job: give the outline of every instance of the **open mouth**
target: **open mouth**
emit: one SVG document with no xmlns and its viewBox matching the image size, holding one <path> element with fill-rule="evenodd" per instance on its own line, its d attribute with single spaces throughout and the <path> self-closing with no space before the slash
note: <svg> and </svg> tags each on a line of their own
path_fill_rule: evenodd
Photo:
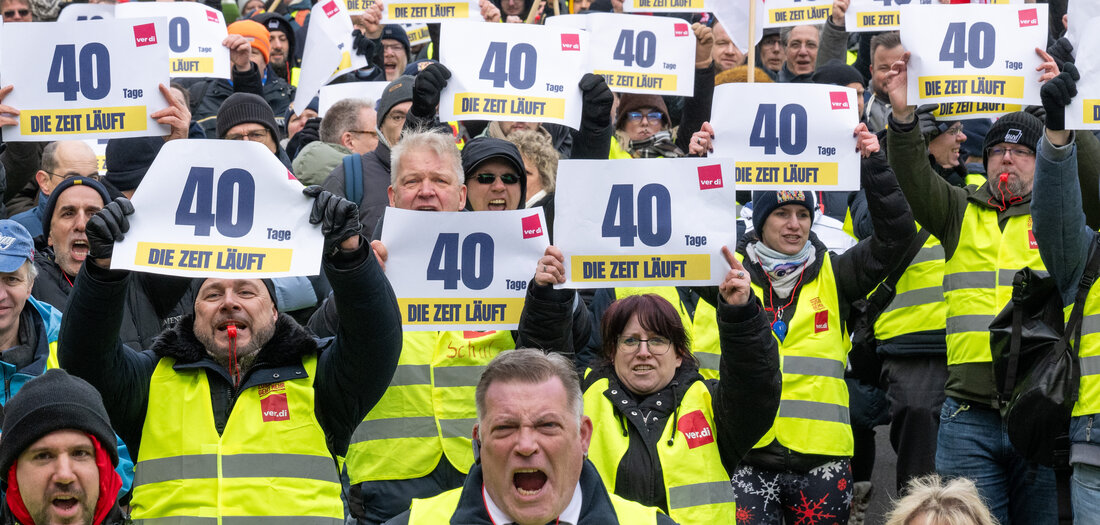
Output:
<svg viewBox="0 0 1100 525">
<path fill-rule="evenodd" d="M 513 484 L 518 492 L 522 495 L 527 496 L 537 495 L 544 487 L 548 479 L 545 473 L 537 469 L 522 469 L 516 471 L 513 476 Z"/>
<path fill-rule="evenodd" d="M 83 260 L 87 257 L 89 250 L 89 246 L 86 240 L 77 240 L 72 242 L 70 253 L 75 260 Z"/>
<path fill-rule="evenodd" d="M 640 364 L 631 368 L 634 373 L 643 374 L 649 373 L 655 370 L 654 366 L 646 364 Z"/>
<path fill-rule="evenodd" d="M 397 66 L 396 61 L 388 60 L 384 60 L 384 69 L 388 75 L 390 73 L 395 73 Z"/>
<path fill-rule="evenodd" d="M 247 325 L 239 321 L 235 320 L 227 320 L 216 325 L 216 329 L 220 332 L 226 332 L 230 326 L 233 326 L 235 331 L 238 332 L 249 329 Z"/>
<path fill-rule="evenodd" d="M 494 211 L 501 211 L 506 209 L 506 201 L 503 199 L 492 199 L 487 204 L 487 209 Z"/>
</svg>

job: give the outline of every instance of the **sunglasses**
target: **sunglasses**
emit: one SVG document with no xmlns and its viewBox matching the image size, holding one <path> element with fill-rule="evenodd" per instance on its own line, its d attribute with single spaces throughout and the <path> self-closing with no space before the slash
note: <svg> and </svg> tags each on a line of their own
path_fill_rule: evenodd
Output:
<svg viewBox="0 0 1100 525">
<path fill-rule="evenodd" d="M 480 173 L 475 176 L 478 183 L 488 185 L 493 184 L 498 177 L 496 174 L 488 173 Z M 507 185 L 517 184 L 520 180 L 518 175 L 509 173 L 499 175 L 501 182 Z"/>
<path fill-rule="evenodd" d="M 15 10 L 2 11 L 4 12 L 2 14 L 5 19 L 14 18 L 18 12 L 19 17 L 27 17 L 30 13 L 30 9 L 19 9 Z"/>
<path fill-rule="evenodd" d="M 657 122 L 662 121 L 663 113 L 657 111 L 645 113 L 633 111 L 626 114 L 628 121 L 640 121 L 644 118 L 652 122 Z"/>
</svg>

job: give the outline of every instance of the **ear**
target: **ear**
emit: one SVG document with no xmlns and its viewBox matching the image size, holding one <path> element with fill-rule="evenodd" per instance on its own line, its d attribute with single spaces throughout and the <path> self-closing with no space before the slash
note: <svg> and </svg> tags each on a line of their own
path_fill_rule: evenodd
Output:
<svg viewBox="0 0 1100 525">
<path fill-rule="evenodd" d="M 353 134 L 350 132 L 344 132 L 341 136 L 340 142 L 345 148 L 352 149 Z"/>
<path fill-rule="evenodd" d="M 42 170 L 38 170 L 35 174 L 35 180 L 39 188 L 44 194 L 48 195 L 47 186 L 50 178 L 49 174 Z"/>
<path fill-rule="evenodd" d="M 586 456 L 588 452 L 591 440 L 593 429 L 593 424 L 591 419 L 585 414 L 582 418 L 580 428 L 580 434 L 582 450 Z"/>
<path fill-rule="evenodd" d="M 467 185 L 463 184 L 460 191 L 460 198 L 459 209 L 464 209 L 466 205 L 467 191 Z"/>
<path fill-rule="evenodd" d="M 389 202 L 389 206 L 396 207 L 395 202 L 395 192 L 392 185 L 387 187 L 387 191 Z"/>
</svg>

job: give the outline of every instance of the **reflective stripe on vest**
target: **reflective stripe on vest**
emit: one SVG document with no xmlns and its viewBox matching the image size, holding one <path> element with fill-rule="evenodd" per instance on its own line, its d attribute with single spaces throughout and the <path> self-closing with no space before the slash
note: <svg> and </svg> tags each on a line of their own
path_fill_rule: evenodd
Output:
<svg viewBox="0 0 1100 525">
<path fill-rule="evenodd" d="M 717 379 L 719 375 L 719 368 L 721 352 L 716 319 L 717 313 L 714 307 L 702 299 L 698 300 L 693 319 L 687 312 L 675 287 L 622 287 L 614 289 L 616 299 L 634 295 L 651 294 L 658 295 L 670 302 L 679 314 L 683 325 L 688 332 L 691 343 L 691 350 L 699 364 L 699 372 L 706 379 Z"/>
<path fill-rule="evenodd" d="M 312 354 L 301 359 L 307 377 L 248 388 L 239 394 L 220 437 L 214 425 L 210 388 L 205 369 L 173 370 L 174 358 L 161 358 L 151 378 L 149 399 L 137 464 L 131 515 L 137 524 L 257 524 L 262 523 L 336 525 L 344 523 L 338 471 L 315 413 L 314 380 L 318 358 Z"/>
<path fill-rule="evenodd" d="M 473 425 L 477 422 L 474 392 L 484 366 L 500 352 L 515 347 L 510 331 L 487 332 L 435 331 L 407 332 L 403 335 L 403 344 L 397 370 L 385 393 L 354 432 L 346 460 L 349 477 L 352 485 L 369 481 L 415 479 L 430 474 L 444 455 L 454 468 L 465 474 L 474 461 L 471 441 Z"/>
<path fill-rule="evenodd" d="M 656 446 L 670 517 L 683 525 L 699 524 L 729 523 L 735 514 L 734 494 L 729 475 L 722 464 L 714 434 L 714 417 L 710 392 L 703 381 L 696 381 L 688 389 L 677 411 L 676 432 L 673 436 L 673 421 L 667 421 Z M 584 394 L 584 411 L 593 421 L 593 434 L 589 449 L 589 458 L 596 466 L 609 492 L 614 492 L 620 463 L 628 450 L 630 438 L 624 435 L 615 408 L 605 394 L 609 388 L 609 380 L 605 378 L 593 383 Z"/>
<path fill-rule="evenodd" d="M 788 323 L 788 333 L 779 346 L 783 383 L 779 410 L 772 427 L 753 448 L 765 447 L 775 439 L 784 446 L 799 453 L 849 457 L 855 452 L 848 410 L 848 392 L 844 377 L 847 354 L 852 344 L 839 314 L 839 299 L 830 256 L 822 260 L 816 279 L 802 285 L 793 317 Z M 767 297 L 766 293 L 754 282 L 752 287 L 757 297 Z"/>
<path fill-rule="evenodd" d="M 895 296 L 875 322 L 874 328 L 876 340 L 885 340 L 915 332 L 946 329 L 946 306 L 943 287 L 945 258 L 943 245 L 933 236 L 929 236 L 925 243 L 909 263 L 908 267 L 895 285 Z"/>
<path fill-rule="evenodd" d="M 449 523 L 457 508 L 461 498 L 462 487 L 442 493 L 434 497 L 425 499 L 412 499 L 408 525 L 435 525 Z M 657 525 L 657 509 L 652 507 L 646 507 L 635 502 L 624 499 L 613 494 L 608 494 L 615 511 L 618 523 L 626 525 Z"/>
<path fill-rule="evenodd" d="M 1013 277 L 1018 270 L 1027 267 L 1045 275 L 1045 269 L 1031 231 L 1031 215 L 1014 216 L 1007 219 L 1003 232 L 998 223 L 997 211 L 969 203 L 964 214 L 958 247 L 945 265 L 943 287 L 947 310 L 946 328 L 949 365 L 969 363 L 988 363 L 992 361 L 989 338 L 989 324 L 1011 298 Z"/>
<path fill-rule="evenodd" d="M 1078 353 L 1081 374 L 1078 398 L 1072 412 L 1073 416 L 1091 415 L 1100 413 L 1100 288 L 1095 285 L 1090 290 L 1086 300 L 1081 323 L 1081 341 Z M 1068 305 L 1065 310 L 1065 317 L 1067 321 L 1073 305 Z"/>
</svg>

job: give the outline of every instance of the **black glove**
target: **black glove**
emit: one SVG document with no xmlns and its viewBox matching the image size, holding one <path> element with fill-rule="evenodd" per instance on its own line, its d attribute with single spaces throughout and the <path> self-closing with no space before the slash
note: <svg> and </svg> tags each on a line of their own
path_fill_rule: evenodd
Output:
<svg viewBox="0 0 1100 525">
<path fill-rule="evenodd" d="M 372 40 L 365 36 L 360 29 L 355 29 L 352 34 L 353 38 L 352 46 L 357 54 L 366 57 L 370 60 L 375 52 L 375 46 Z"/>
<path fill-rule="evenodd" d="M 1073 46 L 1066 37 L 1062 37 L 1047 49 L 1048 54 L 1050 54 L 1061 71 L 1064 67 L 1064 63 L 1069 62 L 1074 62 L 1074 58 L 1072 54 Z"/>
<path fill-rule="evenodd" d="M 1045 122 L 1047 113 L 1045 108 L 1041 105 L 1030 105 L 1024 107 L 1023 111 L 1030 114 L 1034 116 L 1040 120 Z"/>
<path fill-rule="evenodd" d="M 321 118 L 312 118 L 307 120 L 303 128 L 288 141 L 285 148 L 288 155 L 292 160 L 297 156 L 306 145 L 312 142 L 320 140 L 319 133 Z"/>
<path fill-rule="evenodd" d="M 926 104 L 918 107 L 915 112 L 920 128 L 921 135 L 927 136 L 934 132 L 939 133 L 938 123 L 935 119 L 933 112 L 938 108 L 938 104 Z"/>
<path fill-rule="evenodd" d="M 361 227 L 358 208 L 356 204 L 350 201 L 325 190 L 321 186 L 313 185 L 303 189 L 303 194 L 315 199 L 309 219 L 310 224 L 321 224 L 324 241 L 324 254 L 334 254 L 344 240 L 360 234 Z"/>
<path fill-rule="evenodd" d="M 129 224 L 127 216 L 135 212 L 131 202 L 124 197 L 118 197 L 99 211 L 88 220 L 85 231 L 89 247 L 88 257 L 92 259 L 107 259 L 112 258 L 114 243 L 124 239 L 124 235 L 129 229 Z"/>
<path fill-rule="evenodd" d="M 432 63 L 419 72 L 415 77 L 411 110 L 412 114 L 422 118 L 429 119 L 435 115 L 440 99 L 440 94 L 447 84 L 447 80 L 451 77 L 451 73 L 447 67 L 440 63 Z"/>
<path fill-rule="evenodd" d="M 579 86 L 582 91 L 582 127 L 587 123 L 597 129 L 602 129 L 611 125 L 611 111 L 614 101 L 614 97 L 603 76 L 590 73 L 586 73 L 580 81 Z"/>
<path fill-rule="evenodd" d="M 1059 75 L 1045 83 L 1042 87 L 1040 93 L 1042 104 L 1046 112 L 1045 124 L 1046 128 L 1055 131 L 1065 130 L 1065 108 L 1077 94 L 1076 81 L 1080 79 L 1079 73 L 1073 62 L 1065 62 Z"/>
</svg>

